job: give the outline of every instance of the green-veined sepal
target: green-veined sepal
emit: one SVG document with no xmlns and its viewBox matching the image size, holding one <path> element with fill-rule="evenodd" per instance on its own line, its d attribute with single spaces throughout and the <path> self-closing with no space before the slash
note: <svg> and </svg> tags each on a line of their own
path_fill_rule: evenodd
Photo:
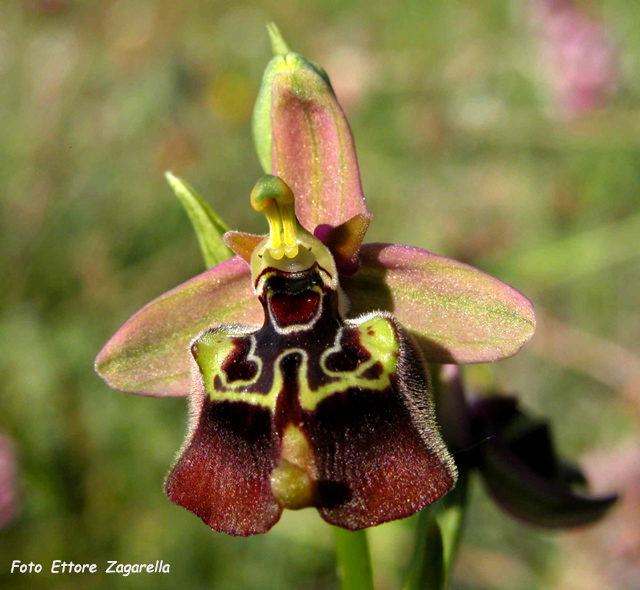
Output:
<svg viewBox="0 0 640 590">
<path fill-rule="evenodd" d="M 213 326 L 229 322 L 237 322 L 257 326 L 263 322 L 263 312 L 251 285 L 249 266 L 239 257 L 234 257 L 180 285 L 149 303 L 130 318 L 107 343 L 97 357 L 95 364 L 96 372 L 114 389 L 135 394 L 162 397 L 174 397 L 187 396 L 190 388 L 190 358 L 189 345 L 197 335 Z"/>
<path fill-rule="evenodd" d="M 357 313 L 375 309 L 389 310 L 418 341 L 428 362 L 463 364 L 495 361 L 514 355 L 533 334 L 535 327 L 535 315 L 531 302 L 517 290 L 469 265 L 413 247 L 390 244 L 367 244 L 360 249 L 361 268 L 355 276 L 343 278 L 342 285 L 351 302 L 351 313 Z"/>
</svg>

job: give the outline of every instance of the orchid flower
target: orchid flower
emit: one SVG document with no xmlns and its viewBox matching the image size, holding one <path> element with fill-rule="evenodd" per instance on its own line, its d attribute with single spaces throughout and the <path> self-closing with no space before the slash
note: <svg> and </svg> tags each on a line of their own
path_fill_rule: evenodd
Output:
<svg viewBox="0 0 640 590">
<path fill-rule="evenodd" d="M 352 531 L 409 516 L 442 498 L 456 483 L 456 468 L 436 425 L 426 362 L 459 364 L 496 361 L 514 355 L 533 334 L 536 319 L 530 302 L 516 290 L 471 266 L 411 246 L 362 242 L 371 219 L 363 194 L 351 131 L 325 72 L 293 51 L 272 31 L 275 56 L 266 70 L 254 114 L 254 137 L 258 156 L 266 173 L 255 185 L 250 198 L 253 209 L 265 215 L 270 229 L 264 237 L 228 231 L 223 238 L 236 255 L 225 260 L 225 245 L 204 251 L 215 266 L 152 301 L 128 320 L 108 342 L 96 359 L 96 370 L 112 388 L 131 393 L 159 397 L 190 396 L 191 418 L 187 438 L 165 484 L 169 499 L 195 513 L 214 530 L 242 536 L 266 532 L 279 520 L 282 510 L 315 507 L 326 522 Z M 214 234 L 226 227 L 186 184 L 170 175 L 175 190 L 191 201 L 194 224 Z"/>
</svg>

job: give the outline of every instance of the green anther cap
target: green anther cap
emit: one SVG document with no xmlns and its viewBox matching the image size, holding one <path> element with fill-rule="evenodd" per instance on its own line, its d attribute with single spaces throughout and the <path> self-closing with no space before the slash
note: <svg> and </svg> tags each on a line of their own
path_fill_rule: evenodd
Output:
<svg viewBox="0 0 640 590">
<path fill-rule="evenodd" d="M 269 266 L 286 272 L 295 272 L 307 269 L 317 262 L 328 272 L 337 288 L 337 273 L 332 255 L 326 247 L 300 224 L 295 214 L 295 198 L 291 189 L 281 178 L 271 175 L 265 175 L 257 181 L 251 194 L 251 202 L 253 209 L 264 214 L 269 225 L 269 233 L 252 252 L 251 265 L 254 279 L 259 276 L 264 268 Z"/>
<path fill-rule="evenodd" d="M 286 183 L 279 178 L 271 175 L 264 175 L 256 184 L 251 194 L 251 203 L 254 210 L 264 213 L 269 224 L 269 230 L 268 247 L 273 258 L 278 260 L 285 256 L 289 258 L 295 258 L 298 253 L 298 233 L 303 230 L 295 217 L 294 204 L 294 195 Z"/>
</svg>

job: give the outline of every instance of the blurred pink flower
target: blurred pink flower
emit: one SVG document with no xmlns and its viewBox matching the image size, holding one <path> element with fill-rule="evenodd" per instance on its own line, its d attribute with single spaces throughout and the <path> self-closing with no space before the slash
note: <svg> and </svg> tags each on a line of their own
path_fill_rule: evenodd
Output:
<svg viewBox="0 0 640 590">
<path fill-rule="evenodd" d="M 632 590 L 640 587 L 640 439 L 636 438 L 623 446 L 608 452 L 593 453 L 585 459 L 584 464 L 590 482 L 599 493 L 606 493 L 616 489 L 622 494 L 618 510 L 592 534 L 583 540 L 591 554 L 598 557 L 608 578 L 608 589 Z"/>
<path fill-rule="evenodd" d="M 16 482 L 16 463 L 14 447 L 9 438 L 0 435 L 0 529 L 7 525 L 17 514 L 18 509 L 17 505 Z"/>
<path fill-rule="evenodd" d="M 532 11 L 538 27 L 545 69 L 550 80 L 557 107 L 560 113 L 569 116 L 578 115 L 606 105 L 617 89 L 619 78 L 618 55 L 615 47 L 602 22 L 587 14 L 571 0 L 532 0 Z"/>
</svg>

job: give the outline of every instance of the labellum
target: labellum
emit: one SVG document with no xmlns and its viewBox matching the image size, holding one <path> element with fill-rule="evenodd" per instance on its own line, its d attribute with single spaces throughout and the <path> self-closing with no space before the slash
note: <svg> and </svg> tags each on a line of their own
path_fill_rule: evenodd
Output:
<svg viewBox="0 0 640 590">
<path fill-rule="evenodd" d="M 411 515 L 439 499 L 456 484 L 456 469 L 435 424 L 428 376 L 419 348 L 390 312 L 372 312 L 353 319 L 344 319 L 349 304 L 339 285 L 336 264 L 328 248 L 300 225 L 294 212 L 294 195 L 282 179 L 268 174 L 257 183 L 251 196 L 252 206 L 266 215 L 270 233 L 255 246 L 250 257 L 252 285 L 265 314 L 261 328 L 232 324 L 213 327 L 195 338 L 191 346 L 192 363 L 191 428 L 184 447 L 165 483 L 170 500 L 194 512 L 213 529 L 240 536 L 266 532 L 278 521 L 283 509 L 317 508 L 324 521 L 353 531 Z"/>
</svg>

